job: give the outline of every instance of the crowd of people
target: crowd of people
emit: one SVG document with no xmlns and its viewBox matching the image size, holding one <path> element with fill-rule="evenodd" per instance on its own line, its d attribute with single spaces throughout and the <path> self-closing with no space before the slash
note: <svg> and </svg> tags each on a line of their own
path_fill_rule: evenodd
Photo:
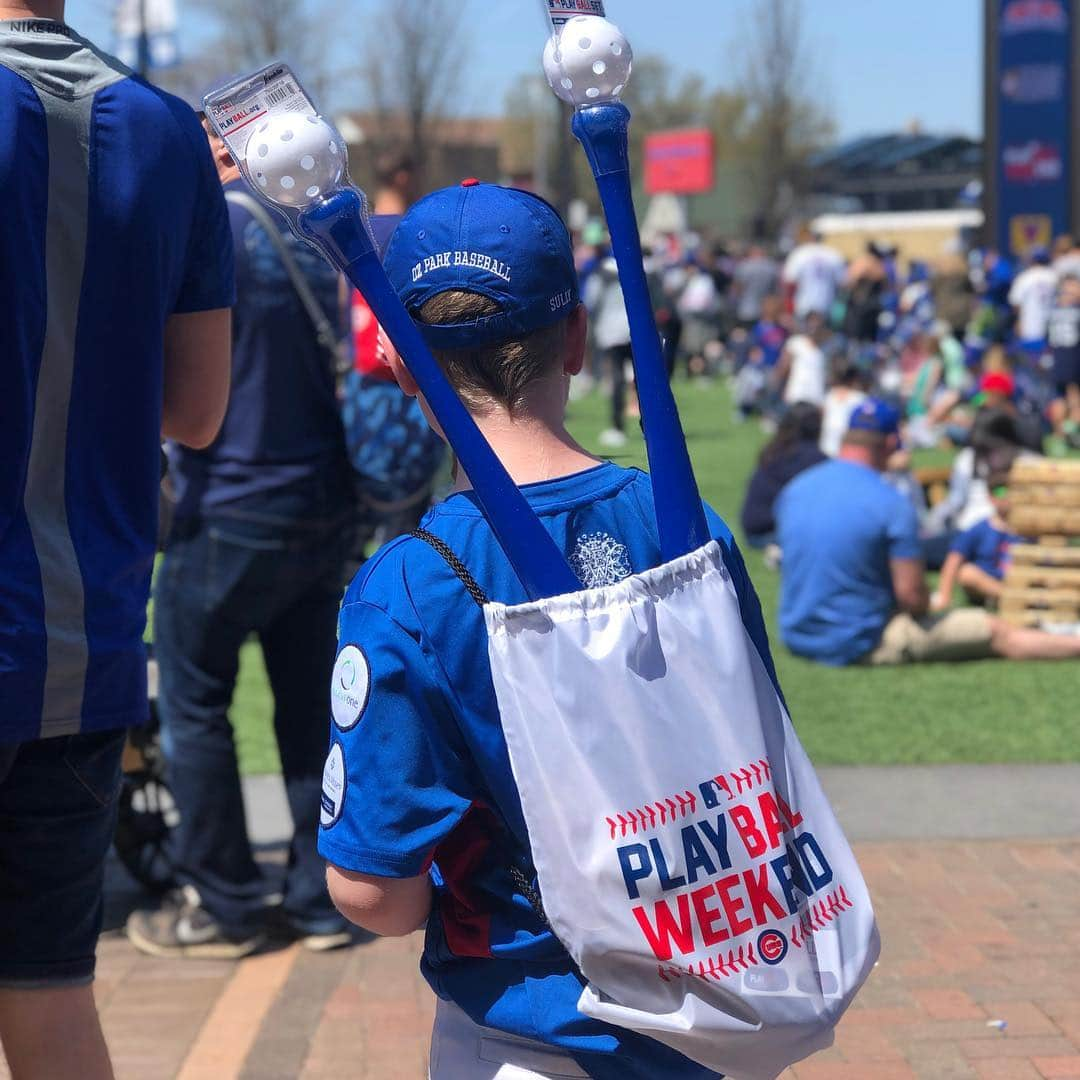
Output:
<svg viewBox="0 0 1080 1080">
<path fill-rule="evenodd" d="M 160 439 L 168 440 L 171 520 L 153 592 L 162 747 L 179 818 L 169 842 L 177 889 L 127 922 L 131 943 L 154 956 L 242 958 L 273 935 L 319 952 L 349 943 L 352 924 L 398 936 L 427 925 L 423 969 L 440 993 L 432 1077 L 476 1076 L 481 1052 L 521 1074 L 700 1079 L 715 1075 L 655 1041 L 579 1013 L 583 979 L 545 918 L 496 700 L 479 598 L 527 599 L 460 470 L 446 499 L 427 510 L 443 451 L 407 367 L 335 274 L 250 196 L 228 151 L 185 104 L 136 78 L 64 24 L 62 0 L 0 4 L 0 81 L 12 122 L 0 128 L 0 179 L 20 210 L 0 236 L 0 269 L 17 313 L 3 384 L 16 416 L 0 433 L 9 469 L 0 504 L 0 822 L 0 1041 L 14 1076 L 112 1076 L 91 990 L 106 856 L 116 818 L 125 730 L 147 719 L 145 616 L 157 544 Z M 929 269 L 877 245 L 850 262 L 807 232 L 782 263 L 759 245 L 738 253 L 660 244 L 648 265 L 670 376 L 732 377 L 738 418 L 770 428 L 742 510 L 744 533 L 783 573 L 780 634 L 794 652 L 831 665 L 987 657 L 1080 657 L 1080 636 L 1014 628 L 991 614 L 1008 552 L 1008 468 L 1018 456 L 1080 444 L 1080 249 L 1067 237 L 1020 269 L 994 251 Z M 409 161 L 382 161 L 372 223 L 390 279 L 475 422 L 585 586 L 613 585 L 660 562 L 660 542 L 647 478 L 588 453 L 565 427 L 571 379 L 587 365 L 611 382 L 612 414 L 602 444 L 620 446 L 633 400 L 630 333 L 615 264 L 602 245 L 576 251 L 556 211 L 531 194 L 469 180 L 414 202 Z M 243 642 L 259 637 L 274 698 L 274 727 L 294 828 L 281 888 L 266 881 L 248 840 L 230 709 Z M 711 509 L 706 519 L 737 593 L 742 623 L 776 684 L 760 606 L 731 532 Z M 928 508 L 910 469 L 911 446 L 960 445 L 947 500 Z M 484 265 L 434 255 L 483 245 L 514 270 L 495 288 Z M 364 563 L 377 527 L 397 537 Z M 349 317 L 354 349 L 342 349 L 335 329 Z M 973 603 L 947 612 L 956 587 Z M 931 595 L 925 567 L 942 568 Z"/>
<path fill-rule="evenodd" d="M 1076 656 L 1074 638 L 1014 630 L 992 614 L 1015 537 L 1004 518 L 1009 467 L 1020 455 L 1064 454 L 1080 445 L 1080 249 L 1070 236 L 1059 237 L 1052 253 L 1035 248 L 1020 265 L 991 250 L 945 255 L 936 266 L 904 261 L 900 251 L 874 242 L 850 262 L 806 228 L 782 262 L 756 244 L 737 254 L 722 248 L 649 253 L 672 372 L 681 358 L 691 376 L 730 376 L 737 421 L 757 420 L 772 437 L 762 451 L 745 494 L 740 518 L 746 541 L 782 572 L 780 633 L 792 651 L 827 664 L 993 656 Z M 932 507 L 912 469 L 912 450 L 939 446 L 957 448 L 946 496 Z M 595 346 L 618 388 L 608 446 L 620 443 L 629 335 L 623 324 L 618 352 L 606 334 L 596 334 Z M 588 251 L 581 261 L 597 314 L 603 314 L 616 288 L 607 261 Z M 924 570 L 942 571 L 932 595 L 924 584 Z M 949 611 L 958 587 L 970 610 Z M 882 642 L 902 636 L 904 647 L 883 648 Z M 857 536 L 876 520 L 873 538 Z"/>
</svg>

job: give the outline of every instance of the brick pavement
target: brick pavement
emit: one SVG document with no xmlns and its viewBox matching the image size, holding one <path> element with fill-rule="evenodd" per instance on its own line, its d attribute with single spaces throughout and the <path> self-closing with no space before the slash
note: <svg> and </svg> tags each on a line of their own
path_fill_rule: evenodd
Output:
<svg viewBox="0 0 1080 1080">
<path fill-rule="evenodd" d="M 875 898 L 884 944 L 881 963 L 839 1029 L 836 1046 L 787 1072 L 784 1080 L 1049 1080 L 1080 1076 L 1080 841 L 1038 842 L 862 842 L 856 849 Z M 416 970 L 421 937 L 371 942 L 320 957 L 293 947 L 238 963 L 163 961 L 137 955 L 114 929 L 102 938 L 97 992 L 119 1080 L 294 1080 L 422 1080 L 433 1001 Z M 114 897 L 111 922 L 120 923 Z M 988 1024 L 1005 1020 L 1004 1031 Z"/>
</svg>

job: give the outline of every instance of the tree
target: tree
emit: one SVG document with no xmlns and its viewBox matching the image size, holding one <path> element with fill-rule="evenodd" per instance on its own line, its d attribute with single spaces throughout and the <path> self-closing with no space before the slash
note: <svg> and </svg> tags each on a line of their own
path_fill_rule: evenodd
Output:
<svg viewBox="0 0 1080 1080">
<path fill-rule="evenodd" d="M 744 59 L 740 89 L 745 98 L 748 116 L 747 149 L 760 196 L 758 229 L 763 235 L 775 236 L 805 185 L 808 157 L 828 141 L 833 132 L 830 116 L 812 94 L 817 81 L 810 47 L 805 36 L 801 0 L 757 0 L 746 16 L 747 37 L 737 49 Z"/>
<path fill-rule="evenodd" d="M 178 70 L 161 73 L 160 82 L 192 99 L 225 69 L 240 74 L 282 60 L 291 66 L 321 111 L 327 112 L 334 107 L 333 95 L 339 80 L 332 61 L 331 28 L 334 24 L 330 0 L 187 0 L 191 5 L 199 9 L 208 24 L 208 33 L 197 54 L 187 58 Z"/>
<path fill-rule="evenodd" d="M 431 123 L 436 117 L 452 111 L 460 89 L 459 79 L 467 60 L 462 31 L 464 7 L 458 0 L 384 0 L 383 8 L 371 21 L 379 30 L 369 38 L 362 71 L 380 130 L 375 139 L 408 150 L 421 176 L 431 148 Z"/>
</svg>

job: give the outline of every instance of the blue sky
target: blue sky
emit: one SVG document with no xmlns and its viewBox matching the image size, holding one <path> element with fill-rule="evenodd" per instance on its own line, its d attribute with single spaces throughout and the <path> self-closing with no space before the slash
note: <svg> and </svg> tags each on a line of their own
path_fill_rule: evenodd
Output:
<svg viewBox="0 0 1080 1080">
<path fill-rule="evenodd" d="M 830 106 L 842 137 L 897 129 L 914 118 L 932 132 L 978 135 L 981 131 L 981 0 L 800 0 L 819 80 L 814 92 Z M 671 0 L 660 6 L 653 0 L 607 0 L 608 14 L 622 26 L 638 53 L 660 53 L 685 70 L 701 72 L 711 84 L 729 84 L 734 76 L 732 58 L 738 20 L 754 7 L 755 0 Z M 471 60 L 460 110 L 474 114 L 486 111 L 488 102 L 501 103 L 507 89 L 523 75 L 537 73 L 544 35 L 540 0 L 459 0 L 477 21 L 467 30 Z M 110 0 L 68 0 L 68 21 L 107 48 L 111 40 Z M 365 17 L 382 7 L 382 0 L 338 0 L 355 28 L 358 56 L 363 34 L 375 28 Z M 180 45 L 194 46 L 202 30 L 197 16 L 187 14 Z M 348 48 L 348 33 L 341 32 L 342 49 Z M 176 0 L 183 20 L 185 0 Z M 658 18 L 658 9 L 671 14 Z"/>
</svg>

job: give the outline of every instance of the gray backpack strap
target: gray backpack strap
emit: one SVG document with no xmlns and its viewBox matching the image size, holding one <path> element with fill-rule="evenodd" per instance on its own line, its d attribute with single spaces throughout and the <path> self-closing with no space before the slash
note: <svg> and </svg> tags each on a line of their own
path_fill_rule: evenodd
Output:
<svg viewBox="0 0 1080 1080">
<path fill-rule="evenodd" d="M 279 228 L 267 209 L 255 198 L 247 192 L 237 189 L 231 189 L 225 192 L 226 200 L 250 214 L 269 237 L 285 269 L 296 294 L 312 323 L 319 343 L 333 360 L 335 374 L 341 375 L 351 369 L 351 360 L 332 324 L 314 294 Z"/>
</svg>

